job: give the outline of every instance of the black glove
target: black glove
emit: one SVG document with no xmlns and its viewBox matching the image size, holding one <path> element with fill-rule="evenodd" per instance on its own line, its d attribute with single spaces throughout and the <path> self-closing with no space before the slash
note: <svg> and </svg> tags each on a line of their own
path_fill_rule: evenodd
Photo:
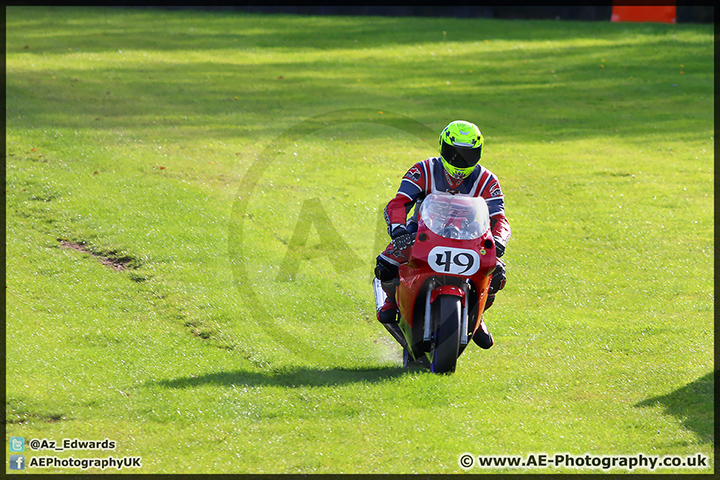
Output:
<svg viewBox="0 0 720 480">
<path fill-rule="evenodd" d="M 408 232 L 407 228 L 403 225 L 399 225 L 392 231 L 391 236 L 392 240 L 391 241 L 392 245 L 398 250 L 402 250 L 410 246 L 414 243 L 415 235 Z"/>
<path fill-rule="evenodd" d="M 501 241 L 499 237 L 493 237 L 495 245 L 496 251 L 496 257 L 499 257 L 498 258 L 503 256 L 505 252 L 505 244 Z"/>
</svg>

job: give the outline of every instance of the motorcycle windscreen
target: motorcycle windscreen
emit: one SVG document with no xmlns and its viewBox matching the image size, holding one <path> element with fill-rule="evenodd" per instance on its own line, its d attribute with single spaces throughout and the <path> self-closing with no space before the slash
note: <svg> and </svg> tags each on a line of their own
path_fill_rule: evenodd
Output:
<svg viewBox="0 0 720 480">
<path fill-rule="evenodd" d="M 468 240 L 480 238 L 490 227 L 489 212 L 484 198 L 464 195 L 455 195 L 444 193 L 431 193 L 423 200 L 419 217 L 419 222 L 423 224 L 434 233 L 443 237 L 455 239 Z"/>
</svg>

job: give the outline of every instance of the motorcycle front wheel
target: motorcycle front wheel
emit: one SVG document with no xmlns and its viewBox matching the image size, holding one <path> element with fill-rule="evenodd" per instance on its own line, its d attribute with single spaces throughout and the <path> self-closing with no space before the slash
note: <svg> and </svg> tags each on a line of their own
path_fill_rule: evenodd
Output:
<svg viewBox="0 0 720 480">
<path fill-rule="evenodd" d="M 451 373 L 455 371 L 460 346 L 461 308 L 460 298 L 448 295 L 441 295 L 432 306 L 433 318 L 437 320 L 434 336 L 433 346 L 430 352 L 431 364 L 431 371 L 434 373 Z"/>
</svg>

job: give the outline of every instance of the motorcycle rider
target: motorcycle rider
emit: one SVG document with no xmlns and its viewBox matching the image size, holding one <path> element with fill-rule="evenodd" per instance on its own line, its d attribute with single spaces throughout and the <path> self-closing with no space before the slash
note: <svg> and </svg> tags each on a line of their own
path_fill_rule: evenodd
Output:
<svg viewBox="0 0 720 480">
<path fill-rule="evenodd" d="M 429 158 L 413 165 L 402 178 L 397 194 L 385 207 L 384 213 L 391 241 L 387 248 L 377 257 L 375 275 L 380 281 L 387 298 L 376 314 L 381 323 L 397 322 L 397 305 L 395 297 L 399 265 L 408 261 L 411 246 L 417 231 L 417 218 L 421 202 L 429 193 L 442 192 L 480 197 L 486 199 L 491 221 L 491 229 L 496 248 L 497 264 L 492 276 L 485 311 L 494 303 L 496 293 L 504 287 L 506 279 L 504 264 L 499 258 L 503 255 L 512 231 L 504 212 L 504 197 L 497 177 L 479 163 L 485 139 L 476 125 L 467 121 L 457 120 L 448 124 L 441 133 L 439 139 L 440 157 Z M 481 326 L 473 336 L 475 343 L 485 350 L 493 346 L 494 340 L 481 317 Z M 413 216 L 408 220 L 407 216 L 414 204 L 415 208 Z"/>
</svg>

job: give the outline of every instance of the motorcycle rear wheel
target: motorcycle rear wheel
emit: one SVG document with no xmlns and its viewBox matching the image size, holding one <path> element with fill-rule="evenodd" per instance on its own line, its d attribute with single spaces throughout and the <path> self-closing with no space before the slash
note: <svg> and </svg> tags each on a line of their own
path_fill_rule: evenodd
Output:
<svg viewBox="0 0 720 480">
<path fill-rule="evenodd" d="M 431 361 L 430 369 L 434 373 L 451 373 L 455 371 L 457 361 L 459 354 L 460 345 L 461 311 L 461 303 L 458 297 L 447 295 L 441 295 L 433 306 L 433 317 L 439 320 L 434 333 L 433 347 L 430 353 Z"/>
</svg>

